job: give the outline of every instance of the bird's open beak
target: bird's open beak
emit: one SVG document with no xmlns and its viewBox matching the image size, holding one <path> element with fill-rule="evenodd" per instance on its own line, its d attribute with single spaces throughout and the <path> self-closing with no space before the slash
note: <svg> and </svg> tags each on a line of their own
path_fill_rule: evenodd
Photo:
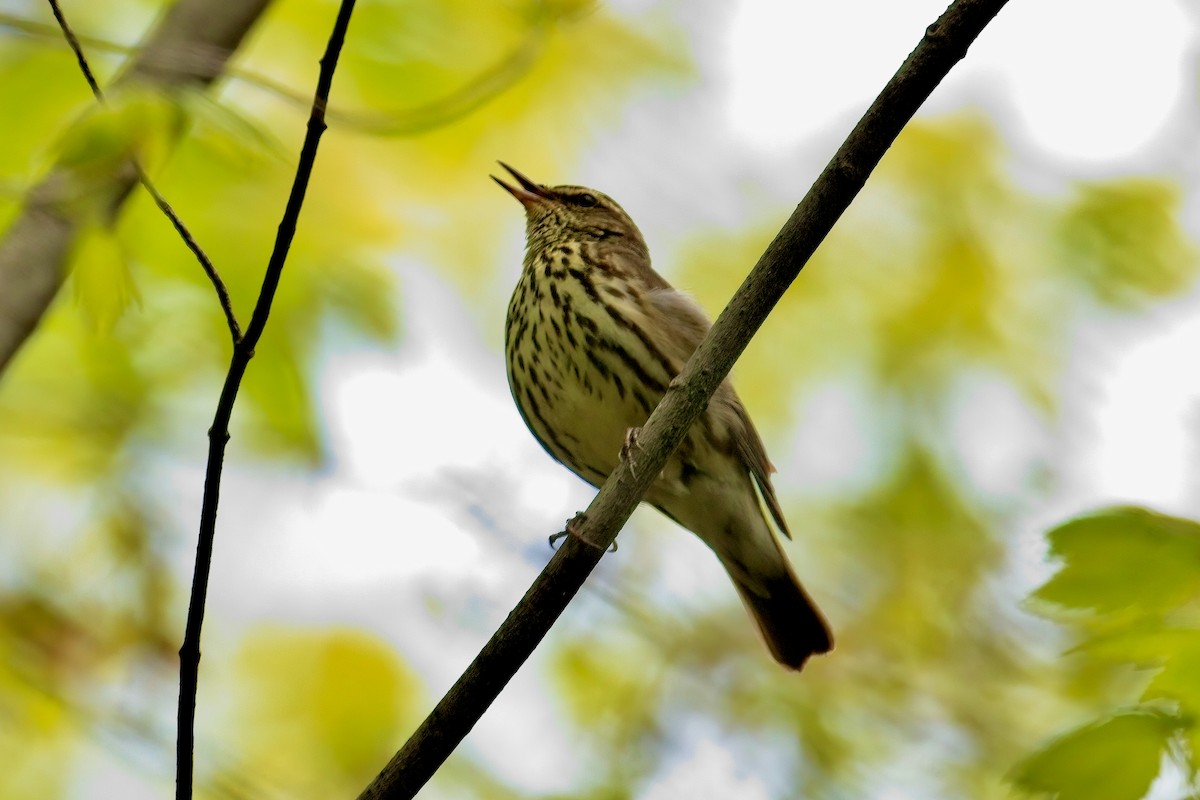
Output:
<svg viewBox="0 0 1200 800">
<path fill-rule="evenodd" d="M 527 208 L 532 204 L 551 198 L 551 194 L 547 189 L 532 181 L 515 169 L 503 162 L 497 162 L 515 178 L 519 185 L 515 187 L 496 177 L 491 176 L 498 184 L 509 192 Z"/>
</svg>

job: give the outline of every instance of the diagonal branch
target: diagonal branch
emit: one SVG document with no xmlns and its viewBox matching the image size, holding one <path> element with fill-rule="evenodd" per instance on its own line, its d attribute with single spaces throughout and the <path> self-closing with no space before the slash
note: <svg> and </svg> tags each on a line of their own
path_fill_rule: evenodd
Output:
<svg viewBox="0 0 1200 800">
<path fill-rule="evenodd" d="M 172 224 L 183 241 L 196 258 L 215 289 L 219 302 L 226 317 L 232 340 L 235 346 L 241 335 L 240 327 L 235 315 L 229 293 L 217 270 L 181 219 L 152 182 L 140 163 L 134 157 L 132 161 L 139 181 L 150 195 L 159 209 Z M 84 77 L 97 101 L 104 103 L 105 97 L 92 71 L 79 40 L 63 15 L 58 0 L 49 0 L 50 6 L 63 34 L 74 54 Z"/>
<path fill-rule="evenodd" d="M 29 192 L 22 207 L 0 241 L 0 374 L 4 370 L 41 319 L 65 279 L 69 252 L 82 223 L 62 209 L 62 199 L 78 188 L 69 168 L 56 167 Z M 166 13 L 113 86 L 137 83 L 170 91 L 189 86 L 208 86 L 222 74 L 225 64 L 269 4 L 271 0 L 178 0 Z M 138 182 L 138 168 L 131 162 L 114 171 L 103 191 L 113 199 L 113 210 L 120 208 Z M 213 55 L 199 63 L 187 55 L 198 48 Z"/>
<path fill-rule="evenodd" d="M 866 112 L 758 262 L 641 430 L 636 476 L 623 459 L 588 508 L 577 536 L 570 536 L 469 667 L 410 738 L 360 796 L 359 800 L 413 797 L 445 761 L 532 652 L 579 589 L 630 514 L 758 328 L 847 207 L 904 126 L 1007 0 L 956 0 L 933 25 Z"/>
<path fill-rule="evenodd" d="M 81 71 L 93 94 L 97 100 L 103 100 L 103 93 L 94 75 L 86 58 L 79 40 L 63 15 L 58 0 L 49 0 L 49 5 L 63 35 L 76 58 Z"/>
</svg>

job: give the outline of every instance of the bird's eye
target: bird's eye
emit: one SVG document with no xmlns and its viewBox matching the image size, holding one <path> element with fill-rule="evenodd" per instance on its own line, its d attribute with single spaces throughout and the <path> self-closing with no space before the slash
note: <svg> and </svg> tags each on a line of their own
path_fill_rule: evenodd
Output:
<svg viewBox="0 0 1200 800">
<path fill-rule="evenodd" d="M 587 208 L 596 207 L 600 201 L 592 194 L 586 193 L 576 197 L 575 200 L 576 204 L 582 207 Z"/>
</svg>

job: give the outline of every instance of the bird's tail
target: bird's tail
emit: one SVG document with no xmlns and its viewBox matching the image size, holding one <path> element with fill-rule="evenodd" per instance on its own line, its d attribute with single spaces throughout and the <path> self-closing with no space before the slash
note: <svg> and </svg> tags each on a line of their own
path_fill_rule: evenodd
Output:
<svg viewBox="0 0 1200 800">
<path fill-rule="evenodd" d="M 735 570 L 728 570 L 739 595 L 754 619 L 771 653 L 779 663 L 792 669 L 800 670 L 811 655 L 824 653 L 833 649 L 832 635 L 826 622 L 785 561 L 785 570 L 771 577 L 758 576 L 757 586 L 751 587 L 739 579 Z"/>
</svg>

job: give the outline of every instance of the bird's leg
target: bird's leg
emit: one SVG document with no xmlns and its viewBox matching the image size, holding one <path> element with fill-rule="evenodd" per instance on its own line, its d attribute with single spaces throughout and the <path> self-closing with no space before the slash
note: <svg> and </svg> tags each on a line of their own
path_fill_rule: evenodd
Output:
<svg viewBox="0 0 1200 800">
<path fill-rule="evenodd" d="M 586 516 L 582 511 L 570 519 L 566 521 L 564 531 L 553 534 L 549 537 L 549 544 L 553 550 L 556 542 L 569 535 L 573 536 L 587 544 L 598 549 L 599 546 L 586 537 L 581 534 L 579 527 L 586 520 Z M 618 549 L 615 539 L 606 552 L 614 552 Z"/>
<path fill-rule="evenodd" d="M 640 427 L 632 427 L 627 429 L 624 440 L 619 453 L 620 460 L 629 464 L 631 474 L 636 478 L 636 469 L 634 461 L 637 452 L 639 448 L 638 438 L 640 433 Z"/>
</svg>

